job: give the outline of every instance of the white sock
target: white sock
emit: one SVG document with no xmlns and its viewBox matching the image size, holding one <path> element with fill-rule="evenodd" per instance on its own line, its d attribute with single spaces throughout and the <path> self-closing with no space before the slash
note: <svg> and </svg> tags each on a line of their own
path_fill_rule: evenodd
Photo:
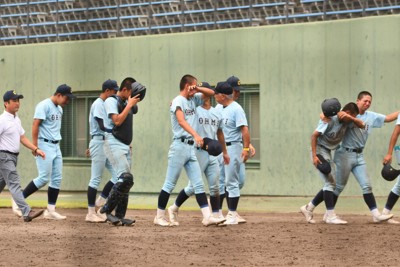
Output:
<svg viewBox="0 0 400 267">
<path fill-rule="evenodd" d="M 95 211 L 95 207 L 88 207 L 88 213 L 91 214 L 95 214 L 96 212 Z"/>
<path fill-rule="evenodd" d="M 162 209 L 157 208 L 157 216 L 158 218 L 165 217 L 165 210 L 160 210 Z"/>
<path fill-rule="evenodd" d="M 55 205 L 49 204 L 47 206 L 47 210 L 50 212 L 55 212 Z"/>
<path fill-rule="evenodd" d="M 385 207 L 382 212 L 383 215 L 387 215 L 391 213 L 391 210 L 386 209 Z"/>
<path fill-rule="evenodd" d="M 371 210 L 371 214 L 376 217 L 380 216 L 381 215 L 378 209 L 376 207 L 375 209 Z"/>
<path fill-rule="evenodd" d="M 100 195 L 97 199 L 95 203 L 96 206 L 100 206 L 104 205 L 105 201 L 106 203 L 106 198 L 105 198 Z"/>
<path fill-rule="evenodd" d="M 307 210 L 312 212 L 313 211 L 315 207 L 312 202 L 309 202 L 306 207 Z"/>
<path fill-rule="evenodd" d="M 334 210 L 327 210 L 326 213 L 327 211 L 327 216 L 330 217 L 335 216 L 335 214 Z"/>
<path fill-rule="evenodd" d="M 176 212 L 179 211 L 179 207 L 174 203 L 171 207 L 172 211 Z"/>
<path fill-rule="evenodd" d="M 201 213 L 202 211 L 203 217 L 204 219 L 208 219 L 211 215 L 211 210 L 210 212 L 209 206 L 205 206 L 207 207 L 201 208 Z"/>
</svg>

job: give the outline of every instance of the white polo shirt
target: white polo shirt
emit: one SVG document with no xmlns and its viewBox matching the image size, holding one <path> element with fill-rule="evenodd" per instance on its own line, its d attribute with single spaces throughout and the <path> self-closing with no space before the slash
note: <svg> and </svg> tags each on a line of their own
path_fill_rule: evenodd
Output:
<svg viewBox="0 0 400 267">
<path fill-rule="evenodd" d="M 22 135 L 24 135 L 25 131 L 22 127 L 21 122 L 18 116 L 10 113 L 5 110 L 0 116 L 0 150 L 3 150 L 15 153 L 19 153 L 20 147 L 20 139 Z"/>
</svg>

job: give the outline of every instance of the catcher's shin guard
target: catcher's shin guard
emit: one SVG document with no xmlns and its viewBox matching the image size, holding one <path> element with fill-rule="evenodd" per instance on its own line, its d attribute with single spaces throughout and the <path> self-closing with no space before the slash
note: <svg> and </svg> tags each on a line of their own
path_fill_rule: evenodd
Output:
<svg viewBox="0 0 400 267">
<path fill-rule="evenodd" d="M 129 195 L 130 194 L 126 193 L 122 196 L 121 197 L 120 202 L 118 204 L 115 211 L 115 216 L 120 219 L 123 219 L 125 217 L 127 208 L 128 207 Z"/>
</svg>

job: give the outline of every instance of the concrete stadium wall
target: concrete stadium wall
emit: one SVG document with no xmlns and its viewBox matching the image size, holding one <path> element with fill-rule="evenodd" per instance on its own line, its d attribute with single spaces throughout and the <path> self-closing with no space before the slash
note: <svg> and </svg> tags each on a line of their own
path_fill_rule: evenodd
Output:
<svg viewBox="0 0 400 267">
<path fill-rule="evenodd" d="M 260 84 L 261 130 L 260 169 L 247 169 L 247 179 L 243 194 L 266 195 L 314 195 L 322 184 L 310 160 L 309 148 L 311 134 L 317 125 L 322 99 L 336 97 L 344 104 L 355 100 L 359 90 L 369 90 L 374 96 L 372 110 L 386 114 L 399 109 L 398 96 L 400 80 L 400 15 L 378 17 L 314 23 L 259 27 L 177 34 L 47 44 L 0 47 L 0 58 L 5 58 L 0 64 L 1 91 L 15 89 L 25 96 L 19 113 L 27 136 L 31 139 L 31 124 L 35 105 L 41 100 L 51 95 L 58 84 L 65 83 L 72 85 L 74 91 L 99 90 L 101 84 L 107 77 L 120 81 L 127 76 L 133 76 L 148 87 L 147 97 L 140 105 L 140 112 L 134 120 L 133 163 L 132 167 L 136 182 L 131 192 L 159 192 L 163 183 L 167 164 L 167 155 L 172 135 L 168 109 L 171 99 L 179 93 L 179 79 L 188 72 L 203 80 L 215 83 L 232 75 L 240 77 L 243 84 Z M 387 195 L 393 184 L 384 181 L 380 177 L 381 161 L 386 152 L 394 123 L 379 129 L 370 137 L 365 154 L 376 195 Z M 76 164 L 64 163 L 62 190 L 86 190 L 90 174 L 90 164 Z M 30 152 L 22 147 L 18 168 L 24 186 L 37 175 L 36 166 Z M 356 179 L 351 176 L 348 188 L 343 192 L 347 195 L 361 195 Z M 187 182 L 184 174 L 174 192 L 179 191 Z"/>
</svg>

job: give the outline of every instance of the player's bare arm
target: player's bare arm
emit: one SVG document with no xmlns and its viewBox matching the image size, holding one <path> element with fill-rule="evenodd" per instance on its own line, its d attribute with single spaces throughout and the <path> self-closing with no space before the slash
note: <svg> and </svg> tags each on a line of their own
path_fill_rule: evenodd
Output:
<svg viewBox="0 0 400 267">
<path fill-rule="evenodd" d="M 394 112 L 390 114 L 386 115 L 385 122 L 391 122 L 397 119 L 399 114 L 399 111 L 395 111 L 397 112 Z"/>
<path fill-rule="evenodd" d="M 352 122 L 359 128 L 365 129 L 365 123 L 361 120 L 355 117 L 355 115 L 353 116 L 346 112 L 342 111 L 341 111 L 336 115 L 338 116 L 340 121 L 348 122 Z"/>
<path fill-rule="evenodd" d="M 35 119 L 33 120 L 32 131 L 32 141 L 33 145 L 38 146 L 38 141 L 39 127 L 42 122 L 42 120 L 40 119 Z"/>
<path fill-rule="evenodd" d="M 224 164 L 226 164 L 226 165 L 230 163 L 230 158 L 227 152 L 225 140 L 223 132 L 221 129 L 218 129 L 217 132 L 217 138 L 222 147 L 223 158 L 224 160 Z"/>
<path fill-rule="evenodd" d="M 215 94 L 214 90 L 206 88 L 207 87 L 197 87 L 196 85 L 196 89 L 198 93 L 199 92 L 203 94 L 203 97 L 209 97 L 214 95 Z"/>
<path fill-rule="evenodd" d="M 133 106 L 137 104 L 140 100 L 140 95 L 136 95 L 135 97 L 131 97 L 129 96 L 126 107 L 124 109 L 120 114 L 113 114 L 112 113 L 111 118 L 113 122 L 116 126 L 120 126 L 125 120 L 126 118 Z"/>
<path fill-rule="evenodd" d="M 383 164 L 391 163 L 393 150 L 395 145 L 396 145 L 398 138 L 398 137 L 400 133 L 400 125 L 396 125 L 393 131 L 389 144 L 388 151 L 386 155 L 383 160 Z"/>
<path fill-rule="evenodd" d="M 192 135 L 195 140 L 197 146 L 201 147 L 203 144 L 203 138 L 197 134 L 197 132 L 189 125 L 185 119 L 183 111 L 178 107 L 175 112 L 176 117 L 179 125 L 187 132 L 191 135 Z"/>
<path fill-rule="evenodd" d="M 243 148 L 241 156 L 243 158 L 243 162 L 246 162 L 248 159 L 250 155 L 250 151 L 249 147 L 250 141 L 250 135 L 249 130 L 247 126 L 241 126 L 241 130 L 243 142 Z"/>
<path fill-rule="evenodd" d="M 315 130 L 311 136 L 311 141 L 312 157 L 313 163 L 315 167 L 319 164 L 321 163 L 321 162 L 317 156 L 316 153 L 317 140 L 321 133 Z"/>
<path fill-rule="evenodd" d="M 45 152 L 43 151 L 32 143 L 25 135 L 22 135 L 20 138 L 20 142 L 26 147 L 32 151 L 32 155 L 33 153 L 35 156 L 39 155 L 40 156 L 44 159 L 45 159 Z"/>
</svg>

